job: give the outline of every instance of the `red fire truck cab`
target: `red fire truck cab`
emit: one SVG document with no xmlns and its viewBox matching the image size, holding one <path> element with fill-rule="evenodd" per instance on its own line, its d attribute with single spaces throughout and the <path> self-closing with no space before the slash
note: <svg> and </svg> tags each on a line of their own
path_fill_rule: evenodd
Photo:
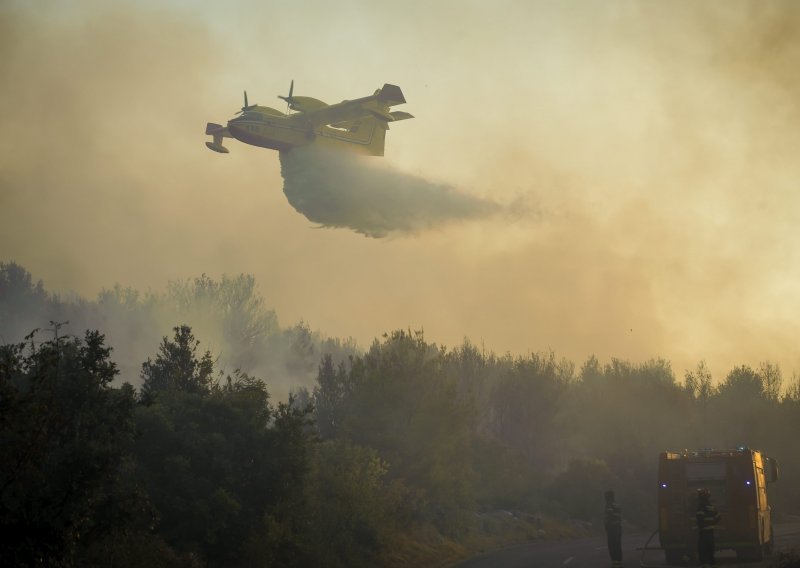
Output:
<svg viewBox="0 0 800 568">
<path fill-rule="evenodd" d="M 768 500 L 767 484 L 778 480 L 778 462 L 762 455 L 760 451 L 742 447 L 732 450 L 716 450 L 710 449 L 661 452 L 659 460 L 658 488 L 659 537 L 669 565 L 678 565 L 689 559 L 696 559 L 697 541 L 696 511 L 697 507 L 697 490 L 703 488 L 711 491 L 711 501 L 720 514 L 720 521 L 715 530 L 716 550 L 733 549 L 740 559 L 759 560 L 771 552 L 773 541 L 771 510 Z"/>
</svg>

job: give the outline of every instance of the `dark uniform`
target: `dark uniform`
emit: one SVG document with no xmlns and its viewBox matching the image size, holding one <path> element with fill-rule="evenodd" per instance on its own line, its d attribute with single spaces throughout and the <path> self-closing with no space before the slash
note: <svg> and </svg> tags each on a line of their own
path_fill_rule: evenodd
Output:
<svg viewBox="0 0 800 568">
<path fill-rule="evenodd" d="M 710 492 L 706 489 L 700 489 L 698 492 L 698 506 L 696 515 L 698 530 L 698 555 L 701 566 L 705 568 L 715 566 L 715 553 L 714 530 L 715 525 L 719 522 L 720 515 L 710 502 Z"/>
<path fill-rule="evenodd" d="M 614 501 L 614 491 L 606 491 L 605 496 L 606 504 L 604 520 L 605 529 L 607 534 L 608 549 L 611 559 L 611 564 L 612 568 L 622 567 L 622 554 L 621 537 L 622 533 L 621 518 L 621 509 Z"/>
</svg>

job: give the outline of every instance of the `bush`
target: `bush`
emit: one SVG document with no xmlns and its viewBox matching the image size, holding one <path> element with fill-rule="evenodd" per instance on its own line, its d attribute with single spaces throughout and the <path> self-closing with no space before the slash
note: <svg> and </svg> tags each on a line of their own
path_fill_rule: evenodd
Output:
<svg viewBox="0 0 800 568">
<path fill-rule="evenodd" d="M 553 501 L 551 505 L 555 511 L 569 517 L 586 521 L 596 521 L 601 518 L 604 510 L 604 491 L 617 487 L 618 481 L 604 461 L 590 458 L 578 458 L 570 461 L 567 469 L 558 475 L 552 483 L 550 494 Z"/>
</svg>

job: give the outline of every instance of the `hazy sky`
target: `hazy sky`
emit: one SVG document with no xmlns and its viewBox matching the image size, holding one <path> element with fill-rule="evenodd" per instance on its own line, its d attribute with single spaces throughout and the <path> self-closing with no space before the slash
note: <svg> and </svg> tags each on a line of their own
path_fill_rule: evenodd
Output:
<svg viewBox="0 0 800 568">
<path fill-rule="evenodd" d="M 252 273 L 284 325 L 302 320 L 330 335 L 356 338 L 363 346 L 387 330 L 424 327 L 426 339 L 453 347 L 465 337 L 500 353 L 551 350 L 580 364 L 588 356 L 671 360 L 678 376 L 704 358 L 718 380 L 734 365 L 776 361 L 787 377 L 799 370 L 800 282 L 800 2 L 730 1 L 378 1 L 104 2 L 6 0 L 0 3 L 0 124 L 0 260 L 19 262 L 54 291 L 76 291 L 88 297 L 115 283 L 159 291 L 172 279 Z M 437 229 L 376 239 L 345 229 L 321 229 L 294 210 L 285 197 L 277 153 L 229 141 L 229 156 L 205 148 L 205 122 L 226 122 L 241 105 L 244 88 L 251 102 L 279 108 L 293 78 L 296 93 L 332 102 L 368 95 L 386 82 L 401 86 L 408 103 L 398 108 L 417 117 L 391 126 L 383 166 L 499 204 L 525 202 L 527 214 L 451 223 Z"/>
</svg>

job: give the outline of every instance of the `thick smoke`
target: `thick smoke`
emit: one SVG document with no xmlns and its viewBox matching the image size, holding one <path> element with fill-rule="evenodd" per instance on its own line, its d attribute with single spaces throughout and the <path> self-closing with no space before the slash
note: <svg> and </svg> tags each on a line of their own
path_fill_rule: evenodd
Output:
<svg viewBox="0 0 800 568">
<path fill-rule="evenodd" d="M 435 227 L 448 222 L 481 218 L 502 212 L 503 207 L 494 202 L 465 194 L 448 185 L 436 183 L 391 169 L 373 158 L 337 151 L 308 147 L 282 153 L 280 159 L 285 193 L 291 205 L 310 220 L 327 227 L 345 227 L 371 237 L 383 237 L 393 233 L 412 233 Z"/>
<path fill-rule="evenodd" d="M 353 11 L 314 10 L 304 3 L 274 19 L 268 3 L 249 1 L 238 11 L 211 4 L 200 10 L 186 2 L 0 1 L 0 116 L 5 130 L 0 145 L 0 261 L 17 261 L 59 294 L 74 290 L 86 299 L 116 282 L 144 291 L 197 274 L 253 273 L 282 318 L 366 343 L 388 328 L 423 325 L 429 337 L 453 345 L 466 335 L 496 350 L 519 353 L 547 347 L 578 362 L 592 352 L 600 359 L 668 357 L 677 371 L 706 360 L 715 375 L 737 364 L 776 360 L 788 375 L 800 368 L 798 352 L 800 255 L 798 251 L 800 120 L 800 2 L 557 3 L 512 1 L 501 11 L 477 2 L 456 11 L 416 0 L 400 12 L 374 2 L 348 3 L 365 24 L 352 34 Z M 288 182 L 286 193 L 319 223 L 398 235 L 421 232 L 413 238 L 365 239 L 351 231 L 309 231 L 310 222 L 287 207 L 275 153 L 231 141 L 231 155 L 215 155 L 204 146 L 206 121 L 223 121 L 240 106 L 243 88 L 259 104 L 285 89 L 290 77 L 307 93 L 334 102 L 390 82 L 401 85 L 417 118 L 390 132 L 386 158 L 352 158 L 354 173 L 341 164 L 283 164 L 292 181 L 319 176 L 336 191 L 327 201 Z M 506 207 L 479 201 L 442 210 L 416 198 L 412 220 L 396 200 L 422 185 L 445 202 L 456 190 L 401 175 L 403 192 L 386 190 L 389 183 L 375 182 L 359 195 L 343 179 L 391 164 L 503 204 L 524 193 L 545 215 L 508 221 Z M 191 320 L 199 339 L 216 354 L 225 348 Z M 296 42 L 302 34 L 313 34 L 315 42 Z M 156 335 L 170 334 L 171 317 Z M 351 209 L 336 210 L 349 197 Z"/>
</svg>

